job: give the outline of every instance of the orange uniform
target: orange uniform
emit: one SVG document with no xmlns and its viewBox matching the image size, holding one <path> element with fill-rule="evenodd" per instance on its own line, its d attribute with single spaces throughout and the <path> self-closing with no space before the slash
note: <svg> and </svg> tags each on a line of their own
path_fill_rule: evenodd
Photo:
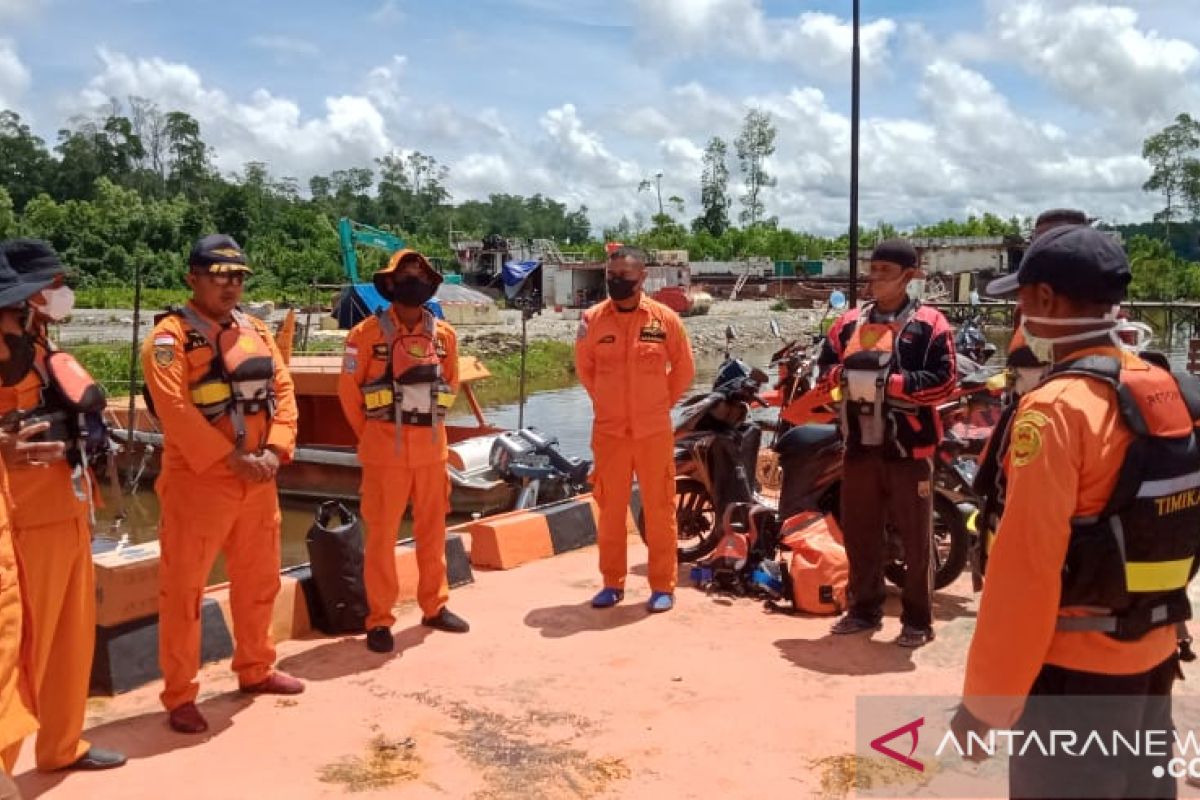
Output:
<svg viewBox="0 0 1200 800">
<path fill-rule="evenodd" d="M 606 588 L 623 589 L 627 571 L 626 518 L 635 472 L 640 489 L 649 555 L 649 582 L 653 592 L 674 592 L 677 576 L 677 534 L 674 504 L 674 439 L 670 410 L 692 383 L 696 372 L 688 335 L 676 312 L 643 295 L 637 309 L 621 313 L 609 299 L 586 311 L 579 327 L 576 345 L 576 372 L 592 400 L 594 416 L 592 447 L 595 458 L 595 495 L 599 508 L 600 567 Z"/>
<path fill-rule="evenodd" d="M 9 484 L 14 506 L 11 516 L 13 539 L 22 564 L 24 594 L 30 613 L 32 648 L 32 683 L 36 693 L 40 726 L 35 753 L 38 769 L 52 770 L 67 766 L 89 750 L 88 742 L 81 740 L 95 641 L 95 614 L 88 477 L 62 460 L 44 466 L 16 465 L 9 468 Z M 38 370 L 31 369 L 24 379 L 12 387 L 0 387 L 0 415 L 15 410 L 29 411 L 42 405 L 44 385 Z M 39 343 L 35 357 L 43 364 L 47 350 Z"/>
<path fill-rule="evenodd" d="M 236 645 L 232 666 L 243 686 L 259 683 L 270 676 L 276 653 L 269 633 L 273 604 L 280 585 L 280 511 L 275 481 L 247 482 L 233 473 L 226 460 L 235 448 L 235 423 L 228 412 L 211 422 L 196 404 L 196 390 L 218 356 L 212 344 L 183 317 L 172 313 L 159 321 L 142 349 L 143 374 L 164 436 L 163 468 L 156 485 L 161 507 L 160 624 L 160 663 L 166 684 L 160 698 L 168 711 L 196 700 L 200 639 L 200 606 L 208 575 L 218 552 L 224 552 L 229 577 Z M 284 464 L 290 460 L 295 446 L 297 411 L 292 380 L 265 323 L 242 315 L 237 346 L 247 348 L 265 347 L 273 356 L 274 413 L 258 412 L 245 415 L 245 452 L 271 446 Z M 192 306 L 188 308 L 207 324 L 215 325 Z"/>
<path fill-rule="evenodd" d="M 388 307 L 384 323 L 379 316 L 369 317 L 348 332 L 337 392 L 346 418 L 358 437 L 358 458 L 362 465 L 361 510 L 366 530 L 364 577 L 369 607 L 366 628 L 389 627 L 396 621 L 392 610 L 398 597 L 394 550 L 401 521 L 411 500 L 419 575 L 418 602 L 425 618 L 434 617 L 449 599 L 445 557 L 446 517 L 449 512 L 450 485 L 446 465 L 448 450 L 445 426 L 424 418 L 403 419 L 398 432 L 395 421 L 368 415 L 366 396 L 373 385 L 388 384 L 394 358 L 404 359 L 407 350 L 428 351 L 431 362 L 435 362 L 445 389 L 451 395 L 458 391 L 458 340 L 452 326 L 427 314 L 414 329 L 401 324 L 393 307 Z"/>
<path fill-rule="evenodd" d="M 1106 507 L 1133 436 L 1122 420 L 1112 390 L 1097 379 L 1069 376 L 1047 382 L 1022 398 L 1004 463 L 1008 489 L 1007 502 L 991 554 L 975 634 L 970 647 L 964 691 L 964 704 L 975 717 L 996 728 L 1008 728 L 1021 714 L 1025 699 L 1044 664 L 1104 675 L 1131 675 L 1148 671 L 1170 658 L 1176 649 L 1176 630 L 1170 626 L 1154 628 L 1137 641 L 1119 641 L 1102 632 L 1056 630 L 1071 520 L 1096 515 Z M 1107 347 L 1075 353 L 1074 358 L 1095 354 L 1120 358 L 1124 370 L 1147 371 L 1152 368 L 1133 355 Z"/>
<path fill-rule="evenodd" d="M 10 499 L 7 476 L 4 465 L 0 462 L 0 753 L 2 753 L 4 770 L 11 774 L 23 739 L 39 728 L 33 712 L 35 707 L 31 679 L 31 641 L 27 631 L 21 585 L 22 580 L 10 525 Z"/>
</svg>

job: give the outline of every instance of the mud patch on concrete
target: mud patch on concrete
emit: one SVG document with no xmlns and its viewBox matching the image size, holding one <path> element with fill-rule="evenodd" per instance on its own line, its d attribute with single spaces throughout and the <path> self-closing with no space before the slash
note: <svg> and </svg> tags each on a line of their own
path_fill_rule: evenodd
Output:
<svg viewBox="0 0 1200 800">
<path fill-rule="evenodd" d="M 393 739 L 383 734 L 378 734 L 369 741 L 365 754 L 357 756 L 348 756 L 320 768 L 319 777 L 321 782 L 341 785 L 349 792 L 367 791 L 390 787 L 398 783 L 413 781 L 419 777 L 421 762 L 416 752 L 416 742 L 413 738 Z"/>
<path fill-rule="evenodd" d="M 813 761 L 813 766 L 820 774 L 821 794 L 822 800 L 841 800 L 853 795 L 856 791 L 877 790 L 883 787 L 896 786 L 916 786 L 928 781 L 928 776 L 914 777 L 912 769 L 889 759 L 866 758 L 852 754 L 842 754 Z"/>
<path fill-rule="evenodd" d="M 592 729 L 592 722 L 582 716 L 533 708 L 509 715 L 455 701 L 447 701 L 426 692 L 409 696 L 449 716 L 460 727 L 439 733 L 454 744 L 459 755 L 480 770 L 485 787 L 474 794 L 475 800 L 547 800 L 564 797 L 593 798 L 607 791 L 613 783 L 626 780 L 632 775 L 629 767 L 619 758 L 593 758 L 578 741 Z"/>
</svg>

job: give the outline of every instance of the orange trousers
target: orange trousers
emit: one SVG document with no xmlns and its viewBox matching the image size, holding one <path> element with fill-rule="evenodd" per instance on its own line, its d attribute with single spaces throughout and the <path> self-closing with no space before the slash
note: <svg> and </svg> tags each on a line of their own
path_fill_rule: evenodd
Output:
<svg viewBox="0 0 1200 800">
<path fill-rule="evenodd" d="M 32 679 L 40 725 L 34 750 L 38 770 L 48 771 L 67 766 L 88 751 L 89 743 L 81 739 L 84 722 L 95 643 L 95 603 L 90 526 L 85 505 L 76 517 L 44 525 L 15 529 L 15 541 L 22 565 L 24 595 L 29 608 L 32 639 Z"/>
<path fill-rule="evenodd" d="M 34 705 L 30 677 L 32 657 L 29 638 L 23 637 L 26 611 L 23 602 L 17 560 L 8 523 L 6 491 L 0 491 L 0 760 L 6 773 L 11 774 L 18 756 L 21 740 L 38 729 L 38 724 L 32 712 Z M 3 469 L 0 465 L 0 484 L 3 484 Z"/>
<path fill-rule="evenodd" d="M 274 601 L 280 589 L 280 511 L 275 481 L 251 484 L 236 478 L 197 480 L 194 474 L 163 472 L 156 486 L 161 505 L 159 599 L 159 660 L 165 683 L 160 699 L 168 710 L 196 700 L 199 686 L 195 680 L 200 660 L 200 612 L 205 586 L 218 552 L 223 552 L 230 585 L 230 600 L 235 648 L 232 664 L 242 686 L 259 682 L 270 676 L 276 655 L 270 632 Z"/>
<path fill-rule="evenodd" d="M 399 593 L 394 551 L 401 522 L 410 501 L 413 509 L 413 527 L 418 569 L 418 603 L 425 617 L 434 616 L 447 603 L 449 596 L 445 555 L 446 517 L 449 511 L 450 485 L 444 462 L 414 468 L 382 466 L 364 466 L 362 472 L 361 495 L 361 512 L 366 531 L 364 577 L 369 607 L 366 628 L 391 627 L 396 622 L 393 612 Z"/>
<path fill-rule="evenodd" d="M 628 542 L 627 519 L 634 475 L 637 477 L 645 519 L 649 582 L 652 592 L 674 592 L 677 580 L 677 552 L 678 540 L 675 510 L 674 434 L 669 431 L 635 440 L 593 433 L 592 445 L 595 461 L 595 480 L 594 495 L 600 508 L 598 537 L 600 569 L 606 587 L 622 589 L 626 580 Z"/>
</svg>

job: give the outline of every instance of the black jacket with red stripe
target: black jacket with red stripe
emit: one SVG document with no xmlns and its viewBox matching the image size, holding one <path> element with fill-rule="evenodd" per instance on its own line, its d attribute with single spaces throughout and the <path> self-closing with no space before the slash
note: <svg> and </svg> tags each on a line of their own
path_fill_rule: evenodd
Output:
<svg viewBox="0 0 1200 800">
<path fill-rule="evenodd" d="M 886 458 L 927 458 L 933 455 L 943 436 L 941 420 L 935 408 L 948 399 L 956 387 L 957 378 L 952 329 L 943 314 L 935 308 L 918 303 L 901 331 L 887 385 L 887 396 L 915 409 L 888 409 L 888 441 L 881 447 Z M 841 316 L 832 327 L 822 347 L 818 362 L 823 375 L 840 380 L 840 371 L 832 368 L 839 366 L 860 318 L 861 310 L 852 308 Z M 854 450 L 872 450 L 856 441 L 856 424 L 851 416 L 847 447 Z"/>
</svg>

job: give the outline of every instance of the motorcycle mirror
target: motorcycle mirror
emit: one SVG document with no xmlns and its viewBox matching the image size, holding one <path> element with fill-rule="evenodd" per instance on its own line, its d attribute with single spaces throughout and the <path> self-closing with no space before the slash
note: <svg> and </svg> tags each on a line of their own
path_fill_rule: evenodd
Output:
<svg viewBox="0 0 1200 800">
<path fill-rule="evenodd" d="M 725 332 L 725 337 L 727 341 L 731 341 L 737 338 L 735 328 L 731 325 L 727 325 Z"/>
<path fill-rule="evenodd" d="M 751 380 L 761 385 L 766 384 L 769 380 L 769 376 L 765 372 L 758 368 L 753 368 L 749 376 Z"/>
<path fill-rule="evenodd" d="M 775 338 L 782 338 L 780 328 L 775 318 L 771 318 L 769 322 L 770 329 L 772 333 Z"/>
<path fill-rule="evenodd" d="M 829 297 L 829 303 L 830 307 L 836 310 L 844 310 L 847 306 L 847 300 L 844 294 L 839 290 L 834 290 Z"/>
</svg>

